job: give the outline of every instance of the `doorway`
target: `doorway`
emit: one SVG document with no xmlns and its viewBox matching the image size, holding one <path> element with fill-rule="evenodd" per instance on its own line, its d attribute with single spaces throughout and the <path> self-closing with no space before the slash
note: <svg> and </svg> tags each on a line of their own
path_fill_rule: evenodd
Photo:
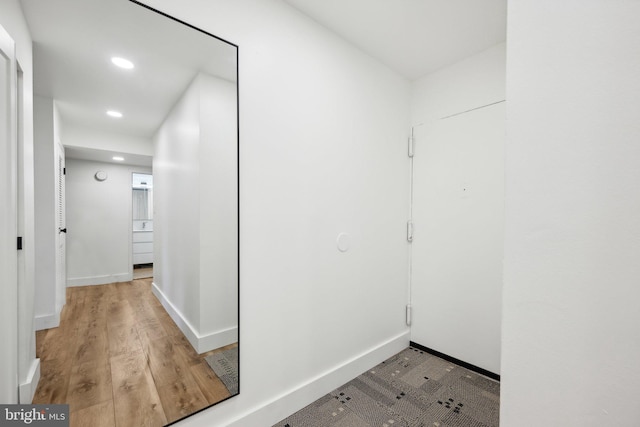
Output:
<svg viewBox="0 0 640 427">
<path fill-rule="evenodd" d="M 132 173 L 132 242 L 133 280 L 138 279 L 153 277 L 153 175 L 144 173 Z"/>
<path fill-rule="evenodd" d="M 412 248 L 411 298 L 412 302 L 412 340 L 455 358 L 495 373 L 500 373 L 500 329 L 503 239 L 504 146 L 505 104 L 500 102 L 412 128 L 415 145 L 413 160 L 412 197 L 412 218 L 414 225 Z"/>
</svg>

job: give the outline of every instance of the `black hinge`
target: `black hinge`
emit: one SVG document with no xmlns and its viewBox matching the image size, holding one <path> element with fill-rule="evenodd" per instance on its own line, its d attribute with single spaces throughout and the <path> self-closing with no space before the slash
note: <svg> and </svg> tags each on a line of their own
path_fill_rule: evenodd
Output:
<svg viewBox="0 0 640 427">
<path fill-rule="evenodd" d="M 17 250 L 21 250 L 23 249 L 23 245 L 22 241 L 24 239 L 20 236 L 18 236 L 17 239 Z"/>
<path fill-rule="evenodd" d="M 64 167 L 63 170 L 63 175 L 66 175 L 66 167 Z"/>
</svg>

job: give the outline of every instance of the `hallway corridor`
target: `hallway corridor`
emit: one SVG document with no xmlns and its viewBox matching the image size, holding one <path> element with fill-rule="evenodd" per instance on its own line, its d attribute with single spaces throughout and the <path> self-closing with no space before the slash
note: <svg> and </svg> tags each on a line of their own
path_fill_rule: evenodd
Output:
<svg viewBox="0 0 640 427">
<path fill-rule="evenodd" d="M 41 376 L 33 403 L 69 403 L 71 426 L 159 426 L 174 421 L 228 397 L 230 393 L 204 360 L 204 356 L 232 347 L 236 344 L 198 355 L 155 297 L 151 291 L 151 278 L 104 285 L 67 288 L 67 302 L 62 312 L 60 327 L 36 332 L 37 355 L 41 360 Z"/>
</svg>

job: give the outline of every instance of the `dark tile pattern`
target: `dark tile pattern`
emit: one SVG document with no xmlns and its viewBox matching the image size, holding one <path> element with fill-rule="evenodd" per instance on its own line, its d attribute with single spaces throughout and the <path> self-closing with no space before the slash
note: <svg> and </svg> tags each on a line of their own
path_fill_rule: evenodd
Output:
<svg viewBox="0 0 640 427">
<path fill-rule="evenodd" d="M 497 427 L 499 423 L 499 403 L 500 383 L 415 348 L 410 347 L 278 423 L 273 427 Z"/>
</svg>

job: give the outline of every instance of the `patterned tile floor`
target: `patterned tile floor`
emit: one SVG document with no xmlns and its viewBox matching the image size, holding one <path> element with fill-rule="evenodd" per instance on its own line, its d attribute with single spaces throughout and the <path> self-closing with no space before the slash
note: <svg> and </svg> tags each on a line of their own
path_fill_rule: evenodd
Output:
<svg viewBox="0 0 640 427">
<path fill-rule="evenodd" d="M 278 423 L 273 427 L 494 427 L 499 425 L 499 403 L 500 383 L 415 348 L 410 347 Z"/>
</svg>

